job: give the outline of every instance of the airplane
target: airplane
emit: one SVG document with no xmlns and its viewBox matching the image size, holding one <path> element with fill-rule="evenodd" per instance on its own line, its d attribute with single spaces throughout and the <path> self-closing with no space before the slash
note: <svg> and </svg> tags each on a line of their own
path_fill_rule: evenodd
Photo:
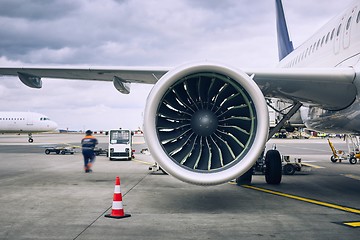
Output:
<svg viewBox="0 0 360 240">
<path fill-rule="evenodd" d="M 32 133 L 50 132 L 55 130 L 58 126 L 56 122 L 52 121 L 45 115 L 33 112 L 0 112 L 0 133 L 28 133 L 28 142 L 31 143 L 34 141 L 32 135 Z"/>
<path fill-rule="evenodd" d="M 267 141 L 284 126 L 288 119 L 300 110 L 302 119 L 307 128 L 317 131 L 360 134 L 360 101 L 358 91 L 360 87 L 359 71 L 360 45 L 360 0 L 356 0 L 347 8 L 321 28 L 300 46 L 295 49 L 290 39 L 281 0 L 275 0 L 279 63 L 276 68 L 245 69 L 210 61 L 201 61 L 191 62 L 172 68 L 114 67 L 18 67 L 0 67 L 0 75 L 17 76 L 26 85 L 33 88 L 41 88 L 42 84 L 41 78 L 53 78 L 87 80 L 110 81 L 119 92 L 126 94 L 130 92 L 131 83 L 154 84 L 146 103 L 144 114 L 144 136 L 154 160 L 169 174 L 185 182 L 200 185 L 217 185 L 236 179 L 238 184 L 251 182 L 252 170 L 258 158 L 264 156 L 266 165 L 265 179 L 268 184 L 280 184 L 282 177 L 281 153 L 277 150 L 271 149 L 264 152 Z M 268 103 L 265 98 L 278 98 L 291 103 L 291 107 L 274 128 L 269 129 Z"/>
</svg>

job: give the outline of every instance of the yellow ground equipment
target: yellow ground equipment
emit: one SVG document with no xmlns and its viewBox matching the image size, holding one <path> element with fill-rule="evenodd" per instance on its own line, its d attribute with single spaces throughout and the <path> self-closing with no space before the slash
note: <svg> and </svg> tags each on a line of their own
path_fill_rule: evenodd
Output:
<svg viewBox="0 0 360 240">
<path fill-rule="evenodd" d="M 360 160 L 359 144 L 359 140 L 357 137 L 347 136 L 346 135 L 346 140 L 349 152 L 350 153 L 345 153 L 345 151 L 341 150 L 336 150 L 330 139 L 327 139 L 333 154 L 330 159 L 334 163 L 338 161 L 340 162 L 343 160 L 349 160 L 350 164 L 356 164 L 358 160 L 359 158 Z M 349 142 L 349 137 L 351 141 L 351 145 Z M 356 142 L 354 142 L 354 138 L 355 138 Z"/>
</svg>

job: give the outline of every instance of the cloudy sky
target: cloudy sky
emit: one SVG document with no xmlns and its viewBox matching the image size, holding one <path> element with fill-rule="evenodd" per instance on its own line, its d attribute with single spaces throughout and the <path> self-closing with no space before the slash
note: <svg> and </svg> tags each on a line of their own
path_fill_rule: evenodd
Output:
<svg viewBox="0 0 360 240">
<path fill-rule="evenodd" d="M 197 60 L 214 60 L 242 68 L 255 67 L 275 67 L 278 59 L 276 37 L 274 0 L 123 0 L 0 0 L 0 66 L 60 66 L 157 66 L 174 67 L 187 62 Z M 75 81 L 43 79 L 43 88 L 39 90 L 26 87 L 16 77 L 0 77 L 0 87 L 1 111 L 32 111 L 45 114 L 58 123 L 60 128 L 68 128 L 72 130 L 82 130 L 86 129 L 101 130 L 120 127 L 135 129 L 142 126 L 142 114 L 151 85 L 131 85 L 131 95 L 123 95 L 116 91 L 111 82 Z M 317 0 L 283 0 L 290 33 L 294 46 L 298 46 L 353 0 Z"/>
</svg>

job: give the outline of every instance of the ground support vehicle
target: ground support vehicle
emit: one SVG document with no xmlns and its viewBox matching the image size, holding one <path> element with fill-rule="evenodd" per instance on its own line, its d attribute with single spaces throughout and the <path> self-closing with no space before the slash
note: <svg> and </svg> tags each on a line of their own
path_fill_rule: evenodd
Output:
<svg viewBox="0 0 360 240">
<path fill-rule="evenodd" d="M 124 129 L 115 129 L 109 131 L 109 145 L 108 156 L 110 160 L 130 160 L 133 158 L 132 139 L 132 133 L 130 130 Z"/>
<path fill-rule="evenodd" d="M 45 154 L 47 154 L 47 155 L 51 153 L 62 154 L 62 155 L 69 154 L 74 154 L 75 152 L 73 147 L 49 147 L 45 149 Z"/>
<path fill-rule="evenodd" d="M 301 171 L 302 169 L 302 167 L 301 158 L 296 158 L 295 157 L 294 162 L 290 162 L 290 156 L 283 156 L 283 174 L 286 175 L 291 175 L 295 174 L 296 171 Z"/>
<path fill-rule="evenodd" d="M 329 138 L 328 141 L 330 147 L 333 154 L 330 158 L 330 159 L 333 163 L 338 162 L 336 161 L 342 162 L 342 160 L 347 160 L 352 164 L 356 164 L 360 158 L 359 143 L 359 137 L 351 136 L 346 135 L 345 137 L 348 148 L 348 153 L 342 150 L 336 150 Z"/>
<path fill-rule="evenodd" d="M 99 148 L 95 148 L 94 151 L 96 156 L 104 155 L 108 157 L 108 149 Z"/>
</svg>

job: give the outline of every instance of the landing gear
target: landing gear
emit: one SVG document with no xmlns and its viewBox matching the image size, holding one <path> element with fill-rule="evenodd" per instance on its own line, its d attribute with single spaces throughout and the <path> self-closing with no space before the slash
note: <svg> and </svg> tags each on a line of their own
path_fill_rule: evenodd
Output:
<svg viewBox="0 0 360 240">
<path fill-rule="evenodd" d="M 33 143 L 32 133 L 30 133 L 28 134 L 29 138 L 28 141 L 29 143 Z"/>
<path fill-rule="evenodd" d="M 238 186 L 247 184 L 251 184 L 253 172 L 254 172 L 253 168 L 251 168 L 241 176 L 236 179 L 236 182 Z"/>
<path fill-rule="evenodd" d="M 270 184 L 280 184 L 282 177 L 282 164 L 281 157 L 279 151 L 275 150 L 270 150 L 266 152 L 265 161 L 266 166 L 265 173 L 265 178 L 267 183 Z"/>
<path fill-rule="evenodd" d="M 256 163 L 256 165 L 250 169 L 245 173 L 241 176 L 236 179 L 236 182 L 238 186 L 246 184 L 251 184 L 252 179 L 252 175 L 255 173 L 253 172 L 265 174 L 266 183 L 275 185 L 280 184 L 282 177 L 283 169 L 281 156 L 278 150 L 268 150 L 265 156 L 262 154 Z M 292 167 L 291 163 L 289 165 Z"/>
<path fill-rule="evenodd" d="M 250 184 L 252 179 L 252 175 L 254 171 L 264 173 L 265 175 L 266 182 L 273 185 L 280 184 L 281 182 L 283 170 L 282 163 L 282 159 L 280 153 L 275 148 L 266 152 L 265 159 L 263 153 L 256 163 L 254 167 L 250 169 L 245 173 L 241 176 L 236 179 L 237 185 Z M 299 102 L 294 102 L 293 105 L 287 108 L 288 109 L 287 113 L 282 113 L 284 112 L 278 110 L 271 105 L 271 101 L 268 101 L 268 106 L 275 110 L 283 115 L 282 119 L 278 122 L 276 126 L 269 131 L 268 140 L 283 127 L 290 118 L 298 111 L 302 104 Z M 287 173 L 293 174 L 294 170 L 295 170 L 291 164 L 285 171 Z"/>
</svg>

